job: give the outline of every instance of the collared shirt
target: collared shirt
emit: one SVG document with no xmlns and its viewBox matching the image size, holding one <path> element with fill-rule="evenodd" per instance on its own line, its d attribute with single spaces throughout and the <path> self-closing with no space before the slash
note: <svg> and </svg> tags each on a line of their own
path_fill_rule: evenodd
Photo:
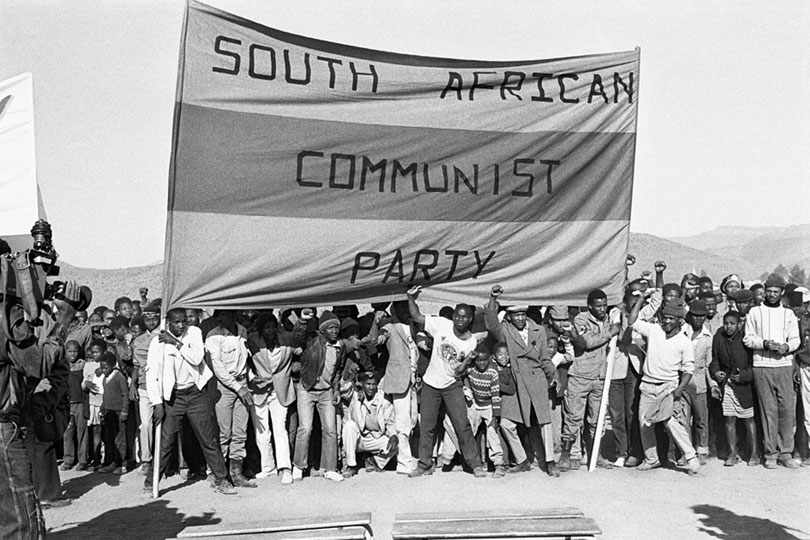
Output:
<svg viewBox="0 0 810 540">
<path fill-rule="evenodd" d="M 325 349 L 324 364 L 323 370 L 319 379 L 313 389 L 320 390 L 331 388 L 331 382 L 334 372 L 341 344 L 340 340 L 333 344 L 327 341 Z"/>
<path fill-rule="evenodd" d="M 677 332 L 674 336 L 667 338 L 666 334 L 659 324 L 651 323 L 645 321 L 637 320 L 631 327 L 648 340 L 647 355 L 643 368 L 642 381 L 656 384 L 672 382 L 678 383 L 680 372 L 694 374 L 694 351 L 691 341 L 681 332 Z"/>
<path fill-rule="evenodd" d="M 381 428 L 377 419 L 378 409 L 378 404 L 376 400 L 366 400 L 360 406 L 366 409 L 366 411 L 364 431 L 379 432 Z"/>
<path fill-rule="evenodd" d="M 694 373 L 689 385 L 694 385 L 697 393 L 701 393 L 706 392 L 709 387 L 718 385 L 709 375 L 708 366 L 711 362 L 713 335 L 708 327 L 705 324 L 697 334 L 689 324 L 685 324 L 681 332 L 692 342 L 694 349 L 694 358 L 695 364 Z"/>
<path fill-rule="evenodd" d="M 156 333 L 152 338 L 148 352 L 146 374 L 146 386 L 150 401 L 154 404 L 171 399 L 172 393 L 175 388 L 181 388 L 179 384 L 188 384 L 190 378 L 198 389 L 202 390 L 211 376 L 211 371 L 203 361 L 204 349 L 200 329 L 196 327 L 188 327 L 184 335 L 179 338 L 182 343 L 180 349 L 174 345 L 161 343 Z"/>
<path fill-rule="evenodd" d="M 135 337 L 132 341 L 132 357 L 134 369 L 138 370 L 138 387 L 146 389 L 146 378 L 145 374 L 149 347 L 153 337 L 157 335 L 159 331 L 156 329 L 152 331 L 147 331 L 139 336 Z"/>
<path fill-rule="evenodd" d="M 237 325 L 239 335 L 235 335 L 220 325 L 211 330 L 205 340 L 205 349 L 210 356 L 212 369 L 219 382 L 235 392 L 246 386 L 247 364 L 248 352 L 246 342 L 246 331 L 241 325 Z"/>
</svg>

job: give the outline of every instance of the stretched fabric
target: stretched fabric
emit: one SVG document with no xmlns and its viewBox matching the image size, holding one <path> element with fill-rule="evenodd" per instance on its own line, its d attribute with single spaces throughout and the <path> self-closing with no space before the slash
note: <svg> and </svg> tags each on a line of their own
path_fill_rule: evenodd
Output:
<svg viewBox="0 0 810 540">
<path fill-rule="evenodd" d="M 639 51 L 539 60 L 498 62 L 421 57 L 358 48 L 285 33 L 193 1 L 188 4 L 181 47 L 169 193 L 164 284 L 167 306 L 240 308 L 369 302 L 402 298 L 409 286 L 423 284 L 425 300 L 443 303 L 481 301 L 496 282 L 505 286 L 505 303 L 581 304 L 590 289 L 603 288 L 616 303 L 621 294 L 629 236 L 639 83 Z"/>
</svg>

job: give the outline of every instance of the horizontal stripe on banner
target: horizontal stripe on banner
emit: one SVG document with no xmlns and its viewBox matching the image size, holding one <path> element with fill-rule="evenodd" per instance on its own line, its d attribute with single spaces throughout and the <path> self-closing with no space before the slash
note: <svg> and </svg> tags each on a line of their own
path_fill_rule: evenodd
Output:
<svg viewBox="0 0 810 540">
<path fill-rule="evenodd" d="M 639 90 L 639 51 L 546 60 L 511 62 L 483 62 L 445 59 L 423 59 L 333 44 L 276 31 L 215 9 L 191 6 L 184 48 L 181 102 L 208 107 L 281 116 L 388 125 L 495 131 L 521 131 L 634 132 Z"/>
<path fill-rule="evenodd" d="M 423 300 L 450 305 L 461 301 L 484 304 L 493 285 L 504 285 L 503 303 L 581 305 L 591 289 L 600 288 L 607 292 L 611 303 L 619 302 L 625 275 L 625 260 L 629 236 L 629 222 L 597 222 L 510 224 L 473 223 L 462 225 L 444 222 L 400 222 L 357 220 L 301 219 L 176 212 L 169 213 L 164 285 L 168 306 L 252 309 L 286 305 L 311 306 L 403 299 L 407 289 L 417 283 L 424 286 Z"/>
<path fill-rule="evenodd" d="M 629 134 L 537 133 L 496 133 L 418 128 L 396 128 L 246 114 L 184 105 L 181 111 L 173 187 L 169 202 L 170 210 L 287 217 L 340 219 L 520 222 L 630 220 L 635 135 Z"/>
</svg>

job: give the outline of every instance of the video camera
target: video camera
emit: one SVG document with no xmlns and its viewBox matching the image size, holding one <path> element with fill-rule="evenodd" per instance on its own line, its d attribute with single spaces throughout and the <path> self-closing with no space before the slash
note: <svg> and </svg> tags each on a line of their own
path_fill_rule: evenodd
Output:
<svg viewBox="0 0 810 540">
<path fill-rule="evenodd" d="M 0 255 L 0 302 L 2 306 L 2 316 L 7 324 L 13 322 L 8 319 L 12 306 L 20 306 L 34 325 L 38 320 L 45 300 L 64 299 L 65 283 L 60 281 L 47 282 L 47 278 L 58 276 L 60 269 L 56 263 L 58 256 L 52 245 L 52 229 L 47 221 L 39 219 L 30 230 L 33 241 L 32 248 L 18 253 L 8 253 Z M 92 293 L 88 287 L 82 286 L 80 290 L 80 300 L 71 304 L 78 310 L 85 310 L 92 301 Z"/>
</svg>

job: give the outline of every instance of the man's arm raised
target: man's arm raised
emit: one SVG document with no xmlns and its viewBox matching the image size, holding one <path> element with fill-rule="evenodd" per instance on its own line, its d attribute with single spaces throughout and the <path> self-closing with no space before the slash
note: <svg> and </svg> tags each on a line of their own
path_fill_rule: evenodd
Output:
<svg viewBox="0 0 810 540">
<path fill-rule="evenodd" d="M 416 301 L 421 291 L 421 286 L 416 285 L 407 291 L 408 304 L 411 318 L 414 322 L 420 325 L 424 325 L 426 318 L 422 313 Z"/>
</svg>

